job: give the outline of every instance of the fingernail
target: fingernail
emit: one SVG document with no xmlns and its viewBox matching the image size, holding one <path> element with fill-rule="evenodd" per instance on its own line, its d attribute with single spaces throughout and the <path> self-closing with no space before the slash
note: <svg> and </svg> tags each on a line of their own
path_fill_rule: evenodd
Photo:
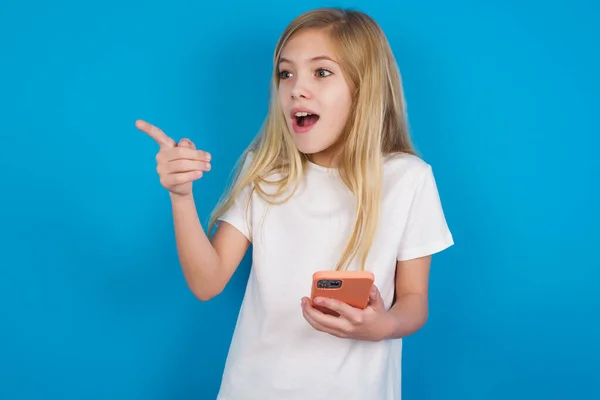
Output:
<svg viewBox="0 0 600 400">
<path fill-rule="evenodd" d="M 206 154 L 206 160 L 209 161 L 211 160 L 211 154 L 207 153 Z"/>
</svg>

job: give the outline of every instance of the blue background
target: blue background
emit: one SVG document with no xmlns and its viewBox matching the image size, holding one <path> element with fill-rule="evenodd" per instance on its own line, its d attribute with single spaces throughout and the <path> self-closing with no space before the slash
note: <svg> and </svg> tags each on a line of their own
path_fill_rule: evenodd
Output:
<svg viewBox="0 0 600 400">
<path fill-rule="evenodd" d="M 599 247 L 598 139 L 600 3 L 592 1 L 434 1 L 278 2 L 122 1 L 84 2 L 69 0 L 58 2 L 3 2 L 0 6 L 0 175 L 0 399 L 215 399 L 249 266 L 247 257 L 222 296 L 204 304 L 188 291 L 177 262 L 169 199 L 155 173 L 156 144 L 133 126 L 138 117 L 156 124 L 175 138 L 188 137 L 213 154 L 213 170 L 194 187 L 203 223 L 225 187 L 236 158 L 258 130 L 266 112 L 272 52 L 279 34 L 293 17 L 310 8 L 333 5 L 356 7 L 373 15 L 385 29 L 401 67 L 415 140 L 423 157 L 432 164 L 456 246 L 434 258 L 431 282 L 431 317 L 425 328 L 405 341 L 403 387 L 404 399 L 599 399 L 600 269 L 595 252 Z"/>
</svg>

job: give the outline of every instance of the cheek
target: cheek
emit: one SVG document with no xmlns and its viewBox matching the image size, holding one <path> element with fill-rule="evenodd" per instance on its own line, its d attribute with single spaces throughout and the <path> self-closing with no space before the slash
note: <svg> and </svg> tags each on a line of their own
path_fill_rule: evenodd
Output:
<svg viewBox="0 0 600 400">
<path fill-rule="evenodd" d="M 347 118 L 350 110 L 351 104 L 351 99 L 349 95 L 346 91 L 340 90 L 341 91 L 336 91 L 335 95 L 331 96 L 328 102 L 330 110 L 336 125 L 343 125 Z"/>
<path fill-rule="evenodd" d="M 282 106 L 284 106 L 289 103 L 291 97 L 288 90 L 287 86 L 282 83 L 281 83 L 278 88 L 278 93 L 279 101 Z"/>
</svg>

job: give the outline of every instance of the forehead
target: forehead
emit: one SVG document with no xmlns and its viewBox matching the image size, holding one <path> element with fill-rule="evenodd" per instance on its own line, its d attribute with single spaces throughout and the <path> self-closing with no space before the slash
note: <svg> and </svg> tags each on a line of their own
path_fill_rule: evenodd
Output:
<svg viewBox="0 0 600 400">
<path fill-rule="evenodd" d="M 282 49 L 280 60 L 282 62 L 287 62 L 297 63 L 306 62 L 316 58 L 329 58 L 335 61 L 335 47 L 330 35 L 325 29 L 305 29 L 293 35 L 287 42 Z"/>
</svg>

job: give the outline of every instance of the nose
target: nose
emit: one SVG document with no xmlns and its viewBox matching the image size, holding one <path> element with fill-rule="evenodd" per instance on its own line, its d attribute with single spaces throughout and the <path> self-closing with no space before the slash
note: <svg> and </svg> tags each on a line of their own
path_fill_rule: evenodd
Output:
<svg viewBox="0 0 600 400">
<path fill-rule="evenodd" d="M 294 84 L 291 91 L 291 95 L 292 99 L 310 98 L 310 90 L 307 84 L 304 80 L 298 79 L 294 82 Z"/>
<path fill-rule="evenodd" d="M 306 98 L 306 95 L 305 95 L 303 90 L 297 86 L 295 86 L 292 91 L 291 94 L 292 99 L 295 99 Z"/>
</svg>

